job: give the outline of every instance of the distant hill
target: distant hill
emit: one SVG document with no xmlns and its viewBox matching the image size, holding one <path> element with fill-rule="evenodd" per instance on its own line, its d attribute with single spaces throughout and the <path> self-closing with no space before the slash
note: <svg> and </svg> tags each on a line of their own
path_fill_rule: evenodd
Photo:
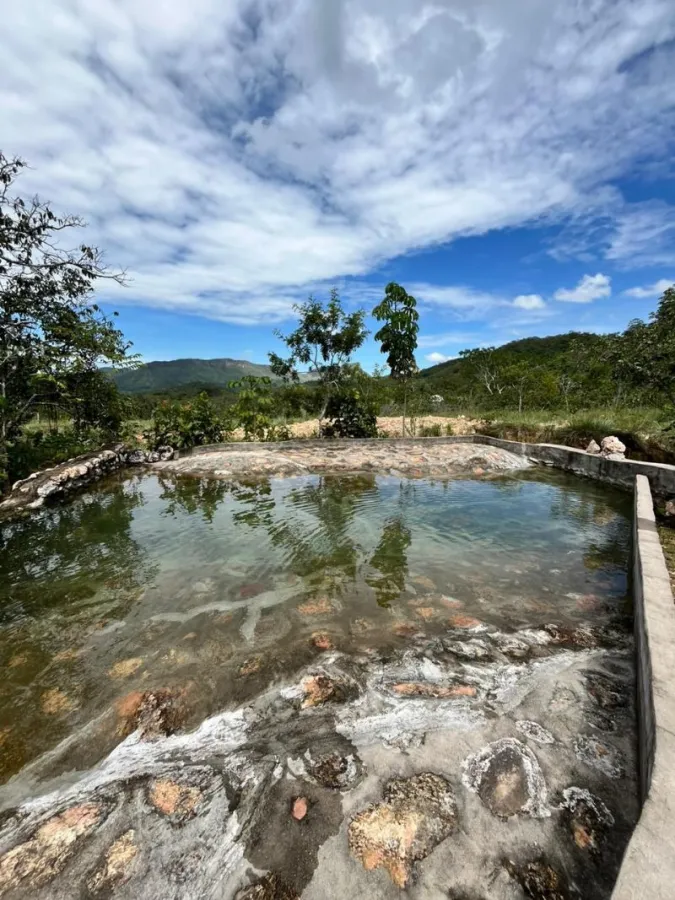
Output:
<svg viewBox="0 0 675 900">
<path fill-rule="evenodd" d="M 597 334 L 580 332 L 569 333 L 545 337 L 528 337 L 502 345 L 495 350 L 494 357 L 495 363 L 502 366 L 511 366 L 525 363 L 543 379 L 546 372 L 554 378 L 558 373 L 568 370 L 573 362 L 572 354 L 581 347 L 590 352 L 592 358 L 593 350 L 601 346 L 603 338 Z M 430 388 L 440 394 L 454 397 L 467 395 L 477 390 L 477 384 L 470 361 L 462 358 L 455 359 L 423 369 L 420 374 Z M 590 363 L 590 367 L 587 373 L 589 380 L 597 379 L 598 373 Z"/>
<path fill-rule="evenodd" d="M 136 369 L 116 371 L 111 369 L 105 369 L 121 391 L 128 394 L 158 393 L 195 384 L 210 387 L 225 388 L 229 382 L 237 380 L 246 375 L 273 377 L 269 366 L 228 358 L 208 359 L 184 359 L 151 362 L 143 365 Z"/>
</svg>

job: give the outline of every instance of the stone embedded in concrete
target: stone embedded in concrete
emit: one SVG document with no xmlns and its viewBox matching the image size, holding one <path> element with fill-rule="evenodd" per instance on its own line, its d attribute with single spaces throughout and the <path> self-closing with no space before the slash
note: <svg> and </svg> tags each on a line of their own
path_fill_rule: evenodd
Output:
<svg viewBox="0 0 675 900">
<path fill-rule="evenodd" d="M 196 787 L 165 778 L 166 779 L 156 779 L 151 782 L 148 789 L 148 801 L 158 812 L 178 823 L 183 823 L 196 815 L 196 810 L 202 798 L 202 791 Z"/>
<path fill-rule="evenodd" d="M 517 730 L 524 736 L 534 741 L 539 744 L 546 745 L 555 744 L 555 739 L 551 733 L 537 722 L 526 720 L 518 720 L 515 724 Z"/>
<path fill-rule="evenodd" d="M 298 797 L 293 802 L 291 812 L 292 815 L 295 820 L 300 821 L 306 817 L 308 810 L 308 803 L 306 798 L 302 797 Z"/>
<path fill-rule="evenodd" d="M 528 815 L 541 818 L 551 815 L 547 803 L 547 788 L 537 758 L 526 745 L 514 738 L 503 738 L 492 743 L 465 760 L 463 767 L 463 781 L 470 790 L 478 794 L 485 806 L 496 816 L 503 819 L 518 815 Z"/>
<path fill-rule="evenodd" d="M 139 728 L 143 740 L 150 740 L 171 735 L 181 727 L 187 715 L 187 708 L 185 702 L 187 689 L 175 691 L 167 689 L 153 691 L 134 691 L 117 701 L 116 710 L 118 721 L 117 733 L 124 738 Z"/>
<path fill-rule="evenodd" d="M 574 842 L 579 849 L 595 853 L 599 850 L 607 835 L 607 831 L 614 823 L 614 818 L 603 801 L 584 788 L 571 787 L 563 790 L 563 797 L 560 807 L 563 812 L 563 820 Z"/>
<path fill-rule="evenodd" d="M 107 851 L 103 864 L 87 881 L 87 887 L 92 894 L 97 894 L 103 891 L 107 892 L 127 881 L 131 877 L 133 862 L 138 853 L 138 847 L 135 841 L 135 831 L 131 829 L 118 838 Z"/>
<path fill-rule="evenodd" d="M 430 773 L 422 773 L 406 779 L 397 777 L 386 784 L 383 802 L 371 806 L 354 816 L 348 828 L 349 849 L 367 870 L 385 868 L 398 888 L 405 888 L 410 882 L 414 863 L 425 858 L 443 840 L 455 831 L 457 826 L 457 811 L 452 787 L 443 777 Z"/>
<path fill-rule="evenodd" d="M 299 895 L 282 881 L 275 873 L 270 873 L 261 879 L 248 887 L 240 891 L 236 895 L 235 900 L 300 900 Z"/>
<path fill-rule="evenodd" d="M 584 673 L 587 691 L 601 709 L 609 711 L 628 707 L 629 697 L 625 687 L 618 681 L 600 672 L 589 670 Z"/>
<path fill-rule="evenodd" d="M 0 896 L 19 886 L 30 889 L 36 889 L 44 885 L 62 871 L 82 840 L 88 836 L 101 822 L 104 816 L 104 808 L 101 804 L 87 803 L 72 807 L 53 817 L 37 829 L 33 837 L 15 847 L 0 858 Z"/>
<path fill-rule="evenodd" d="M 543 858 L 526 863 L 518 863 L 508 860 L 504 863 L 504 867 L 512 878 L 520 885 L 525 896 L 529 900 L 573 900 L 565 876 L 556 870 Z"/>
<path fill-rule="evenodd" d="M 587 735 L 579 735 L 574 742 L 574 751 L 578 759 L 593 768 L 598 770 L 611 779 L 617 779 L 625 776 L 625 762 L 620 751 L 607 742 L 596 737 Z"/>
<path fill-rule="evenodd" d="M 329 789 L 347 791 L 354 787 L 360 778 L 363 767 L 359 758 L 356 754 L 341 755 L 340 753 L 330 753 L 315 757 L 309 752 L 306 766 L 308 775 L 320 785 Z"/>
<path fill-rule="evenodd" d="M 310 675 L 302 681 L 301 687 L 303 698 L 301 705 L 303 709 L 319 706 L 329 703 L 345 703 L 355 698 L 358 693 L 358 688 L 354 683 L 343 678 L 331 677 L 325 674 Z"/>
</svg>

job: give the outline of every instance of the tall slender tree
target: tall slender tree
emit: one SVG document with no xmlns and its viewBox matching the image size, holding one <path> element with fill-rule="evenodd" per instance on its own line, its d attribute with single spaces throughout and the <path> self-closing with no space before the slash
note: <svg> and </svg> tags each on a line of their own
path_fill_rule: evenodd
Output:
<svg viewBox="0 0 675 900">
<path fill-rule="evenodd" d="M 373 315 L 376 320 L 384 323 L 374 338 L 381 343 L 381 352 L 387 353 L 387 362 L 393 379 L 401 386 L 403 394 L 402 425 L 402 435 L 405 435 L 408 393 L 410 384 L 418 371 L 415 356 L 419 326 L 419 316 L 416 309 L 417 303 L 415 298 L 407 293 L 405 289 L 396 283 L 391 282 L 385 287 L 385 296 L 381 303 L 374 308 Z"/>
</svg>

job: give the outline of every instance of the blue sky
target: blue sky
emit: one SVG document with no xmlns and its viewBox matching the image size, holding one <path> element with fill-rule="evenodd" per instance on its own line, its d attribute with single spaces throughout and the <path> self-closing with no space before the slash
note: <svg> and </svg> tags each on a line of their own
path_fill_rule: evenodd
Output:
<svg viewBox="0 0 675 900">
<path fill-rule="evenodd" d="M 388 281 L 397 280 L 418 298 L 421 316 L 419 363 L 426 366 L 468 347 L 576 329 L 611 332 L 652 311 L 662 290 L 675 280 L 675 13 L 671 0 L 509 0 L 192 0 L 27 0 L 9 7 L 1 39 L 0 107 L 4 152 L 24 156 L 33 168 L 23 176 L 23 187 L 88 220 L 87 239 L 106 249 L 108 262 L 128 269 L 129 287 L 103 286 L 103 305 L 120 310 L 120 324 L 145 359 L 228 356 L 263 362 L 276 343 L 271 331 L 293 327 L 293 303 L 338 285 L 348 306 L 373 308 Z M 359 357 L 368 368 L 380 359 L 371 340 Z"/>
</svg>

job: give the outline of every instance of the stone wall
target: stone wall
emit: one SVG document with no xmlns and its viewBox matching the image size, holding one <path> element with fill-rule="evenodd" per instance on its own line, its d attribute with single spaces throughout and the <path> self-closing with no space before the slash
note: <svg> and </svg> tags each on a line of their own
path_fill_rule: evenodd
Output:
<svg viewBox="0 0 675 900">
<path fill-rule="evenodd" d="M 105 449 L 82 455 L 50 468 L 34 473 L 27 478 L 15 483 L 7 498 L 0 505 L 0 519 L 11 517 L 25 511 L 38 509 L 49 501 L 60 499 L 73 492 L 128 464 L 130 452 L 123 444 L 115 444 Z"/>
<path fill-rule="evenodd" d="M 633 566 L 633 587 L 637 665 L 637 700 L 639 747 L 639 775 L 643 804 L 642 812 L 625 855 L 612 900 L 670 900 L 675 894 L 675 731 L 675 608 L 667 569 L 656 526 L 652 496 L 647 476 L 639 474 L 635 480 L 635 500 Z"/>
</svg>

